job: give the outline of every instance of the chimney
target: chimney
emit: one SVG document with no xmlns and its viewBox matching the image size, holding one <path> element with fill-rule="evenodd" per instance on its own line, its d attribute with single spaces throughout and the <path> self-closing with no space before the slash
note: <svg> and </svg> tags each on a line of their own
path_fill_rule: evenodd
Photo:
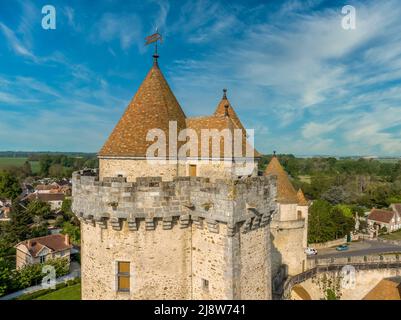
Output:
<svg viewBox="0 0 401 320">
<path fill-rule="evenodd" d="M 70 245 L 69 235 L 67 234 L 65 234 L 65 243 L 66 245 Z"/>
</svg>

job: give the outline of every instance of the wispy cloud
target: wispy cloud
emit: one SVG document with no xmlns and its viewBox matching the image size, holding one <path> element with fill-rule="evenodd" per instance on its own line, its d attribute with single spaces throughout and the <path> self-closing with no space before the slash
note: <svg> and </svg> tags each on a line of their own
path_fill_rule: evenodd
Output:
<svg viewBox="0 0 401 320">
<path fill-rule="evenodd" d="M 117 40 L 119 42 L 121 49 L 128 50 L 132 45 L 137 44 L 135 45 L 143 44 L 142 27 L 141 20 L 137 14 L 121 14 L 107 13 L 102 15 L 98 23 L 94 27 L 91 36 L 90 36 L 93 42 L 104 43 L 109 43 Z"/>
<path fill-rule="evenodd" d="M 21 42 L 13 31 L 0 21 L 0 30 L 3 34 L 7 41 L 10 47 L 15 53 L 15 54 L 23 56 L 30 59 L 34 61 L 37 61 L 37 57 Z"/>
</svg>

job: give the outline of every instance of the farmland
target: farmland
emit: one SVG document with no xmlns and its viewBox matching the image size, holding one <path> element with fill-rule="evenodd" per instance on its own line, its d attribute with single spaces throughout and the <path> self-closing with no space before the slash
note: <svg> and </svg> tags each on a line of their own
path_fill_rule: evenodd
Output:
<svg viewBox="0 0 401 320">
<path fill-rule="evenodd" d="M 5 169 L 11 167 L 19 167 L 23 166 L 23 165 L 28 158 L 24 157 L 0 157 L 0 170 Z M 33 174 L 34 173 L 38 173 L 39 171 L 39 161 L 30 161 L 31 166 Z"/>
</svg>

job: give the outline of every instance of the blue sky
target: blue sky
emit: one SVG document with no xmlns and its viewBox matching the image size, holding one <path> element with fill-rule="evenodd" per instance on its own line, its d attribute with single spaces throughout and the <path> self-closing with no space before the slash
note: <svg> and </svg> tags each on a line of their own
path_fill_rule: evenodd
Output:
<svg viewBox="0 0 401 320">
<path fill-rule="evenodd" d="M 228 88 L 228 97 L 246 127 L 255 129 L 255 144 L 260 151 L 269 153 L 273 150 L 301 155 L 327 154 L 336 155 L 401 155 L 401 8 L 399 0 L 363 1 L 190 1 L 133 1 L 101 0 L 96 1 L 11 0 L 0 2 L 0 150 L 48 151 L 98 151 L 120 117 L 151 65 L 152 47 L 144 47 L 144 38 L 158 28 L 165 38 L 160 50 L 160 65 L 178 100 L 188 116 L 211 114 L 222 96 L 222 88 Z M 347 3 L 356 8 L 356 30 L 344 30 L 341 26 L 341 9 Z M 56 8 L 57 30 L 45 30 L 41 27 L 42 7 L 49 4 Z"/>
</svg>

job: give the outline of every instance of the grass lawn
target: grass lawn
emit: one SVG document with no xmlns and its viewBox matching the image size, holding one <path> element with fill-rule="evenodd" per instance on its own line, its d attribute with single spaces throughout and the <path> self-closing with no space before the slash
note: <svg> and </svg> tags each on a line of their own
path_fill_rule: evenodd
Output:
<svg viewBox="0 0 401 320">
<path fill-rule="evenodd" d="M 55 291 L 45 295 L 41 296 L 34 300 L 81 300 L 81 284 L 77 284 L 75 285 L 69 286 Z"/>
<path fill-rule="evenodd" d="M 398 230 L 398 231 L 388 234 L 380 236 L 380 238 L 382 238 L 388 240 L 401 240 L 401 230 Z"/>
<path fill-rule="evenodd" d="M 20 167 L 24 164 L 27 159 L 28 158 L 20 157 L 0 157 L 0 170 L 4 168 L 6 168 L 12 166 Z M 38 173 L 39 171 L 39 161 L 31 161 L 30 164 L 31 164 L 31 168 L 33 173 Z"/>
</svg>

